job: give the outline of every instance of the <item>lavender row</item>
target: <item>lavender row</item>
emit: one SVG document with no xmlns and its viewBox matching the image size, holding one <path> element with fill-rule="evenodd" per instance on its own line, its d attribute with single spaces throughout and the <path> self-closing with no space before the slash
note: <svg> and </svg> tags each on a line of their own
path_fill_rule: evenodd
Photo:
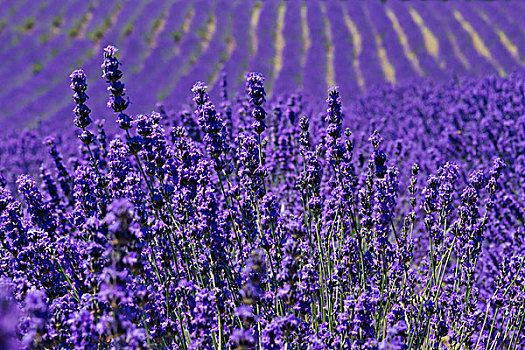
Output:
<svg viewBox="0 0 525 350">
<path fill-rule="evenodd" d="M 243 93 L 239 78 L 248 70 L 267 71 L 269 92 L 283 92 L 300 89 L 315 96 L 327 88 L 330 69 L 347 99 L 359 95 L 361 87 L 366 91 L 386 81 L 398 82 L 421 76 L 443 79 L 455 75 L 479 75 L 488 72 L 508 73 L 522 69 L 523 33 L 512 23 L 513 15 L 521 6 L 515 2 L 503 8 L 492 4 L 484 4 L 474 9 L 457 4 L 449 6 L 392 3 L 388 4 L 343 1 L 326 4 L 317 2 L 273 1 L 231 4 L 227 9 L 210 1 L 181 3 L 158 0 L 147 3 L 141 2 L 130 6 L 127 2 L 113 1 L 35 3 L 27 2 L 3 4 L 2 29 L 0 34 L 3 38 L 0 78 L 11 83 L 0 86 L 0 99 L 3 119 L 24 112 L 36 113 L 36 118 L 27 121 L 51 117 L 57 110 L 56 101 L 66 102 L 56 80 L 49 88 L 49 94 L 42 98 L 43 81 L 49 80 L 49 74 L 65 62 L 60 56 L 68 56 L 69 60 L 86 64 L 106 42 L 115 42 L 122 48 L 123 61 L 134 74 L 129 77 L 136 95 L 145 96 L 142 102 L 152 108 L 155 102 L 162 100 L 166 105 L 176 106 L 190 97 L 183 93 L 197 76 L 192 75 L 198 71 L 193 63 L 200 60 L 213 80 L 212 95 L 217 96 L 219 71 L 224 69 L 230 78 L 231 93 Z M 206 30 L 208 18 L 204 13 L 209 5 L 220 28 L 227 28 L 228 15 L 238 13 L 244 17 L 232 16 L 231 38 L 221 35 L 210 40 L 213 50 L 200 51 L 197 46 L 202 40 L 197 31 Z M 193 9 L 189 31 L 181 34 L 179 24 L 187 18 L 169 19 L 159 37 L 155 52 L 150 52 L 149 43 L 152 27 L 165 11 L 185 14 L 188 8 Z M 281 6 L 285 8 L 282 30 L 284 45 L 278 58 L 276 48 L 278 10 Z M 409 51 L 401 45 L 388 11 L 393 13 L 406 37 Z M 437 38 L 437 47 L 429 54 L 426 39 L 422 37 L 423 25 Z M 487 48 L 482 54 L 468 31 L 467 27 L 477 33 Z M 94 42 L 94 53 L 74 49 L 87 39 Z M 250 28 L 250 16 L 256 7 L 260 12 L 256 28 Z M 166 70 L 172 71 L 160 86 L 152 82 Z M 305 25 L 309 34 L 310 50 L 303 53 L 306 43 L 303 31 Z M 227 40 L 236 43 L 232 53 L 225 58 Z M 348 28 L 348 18 L 356 26 L 360 41 Z M 157 67 L 150 76 L 144 69 L 146 61 Z M 329 63 L 326 58 L 330 48 L 334 51 Z M 422 20 L 422 25 L 416 25 L 414 13 Z M 354 54 L 358 55 L 358 72 L 354 63 Z M 103 111 L 97 107 L 94 112 L 103 116 Z M 252 42 L 251 31 L 255 34 L 256 42 Z M 251 56 L 254 44 L 259 48 Z M 92 60 L 86 67 L 96 67 Z M 149 82 L 139 85 L 138 80 Z M 328 7 L 324 13 L 321 5 Z M 302 17 L 303 7 L 307 16 Z M 328 32 L 332 38 L 329 44 Z"/>
</svg>

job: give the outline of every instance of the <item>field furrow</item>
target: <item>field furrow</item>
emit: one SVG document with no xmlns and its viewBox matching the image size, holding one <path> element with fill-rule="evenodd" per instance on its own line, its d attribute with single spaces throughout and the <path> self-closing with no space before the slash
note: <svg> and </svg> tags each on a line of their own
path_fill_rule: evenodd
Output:
<svg viewBox="0 0 525 350">
<path fill-rule="evenodd" d="M 367 21 L 370 29 L 370 35 L 374 38 L 376 53 L 379 60 L 384 77 L 385 80 L 393 84 L 396 82 L 396 68 L 388 55 L 387 46 L 394 45 L 389 42 L 394 39 L 391 34 L 386 37 L 386 34 L 389 33 L 385 28 L 386 23 L 385 18 L 379 19 L 374 18 L 380 13 L 381 9 L 370 7 L 366 4 L 363 9 L 366 21 Z M 392 57 L 396 57 L 392 51 L 390 53 Z M 373 10 L 379 11 L 375 13 Z M 404 70 L 406 70 L 405 66 Z"/>
<path fill-rule="evenodd" d="M 445 76 L 450 77 L 456 73 L 466 75 L 470 74 L 470 64 L 468 60 L 464 55 L 455 38 L 451 33 L 447 23 L 443 23 L 430 7 L 415 3 L 412 5 L 414 18 L 421 17 L 422 23 L 429 30 L 426 33 L 426 45 L 427 49 L 435 58 L 438 53 L 440 65 L 446 71 Z M 434 38 L 440 38 L 435 41 Z"/>
<path fill-rule="evenodd" d="M 498 59 L 495 58 L 492 54 L 484 39 L 487 37 L 482 38 L 476 29 L 468 19 L 464 17 L 460 9 L 454 9 L 453 14 L 454 18 L 460 23 L 462 28 L 467 32 L 477 53 L 488 61 L 494 68 L 500 76 L 505 76 L 505 71 L 500 64 Z M 503 53 L 505 52 L 503 49 Z"/>
<path fill-rule="evenodd" d="M 245 1 L 241 1 L 235 8 L 233 12 L 232 35 L 235 41 L 235 47 L 229 60 L 225 62 L 224 69 L 228 76 L 229 91 L 235 96 L 234 93 L 239 91 L 243 91 L 244 83 L 244 76 L 248 68 L 250 57 L 250 53 L 253 49 L 253 45 L 251 33 L 251 21 L 250 24 L 250 30 L 247 30 L 246 25 L 247 18 L 253 18 L 253 13 L 259 11 L 258 6 L 258 2 L 253 3 Z"/>
<path fill-rule="evenodd" d="M 252 18 L 255 18 L 253 22 L 255 26 L 252 32 L 252 47 L 255 50 L 248 66 L 250 71 L 265 72 L 266 80 L 268 84 L 269 92 L 271 92 L 271 87 L 274 76 L 274 64 L 276 53 L 276 34 L 278 14 L 280 5 L 278 1 L 263 1 L 261 5 L 260 9 L 255 10 Z M 256 39 L 253 34 L 253 33 L 255 33 Z"/>
<path fill-rule="evenodd" d="M 393 29 L 397 35 L 405 56 L 409 61 L 412 67 L 417 74 L 417 75 L 421 77 L 425 75 L 425 73 L 421 67 L 417 54 L 415 53 L 410 44 L 404 29 L 395 13 L 388 7 L 386 7 L 386 14 L 389 20 L 391 21 Z"/>
<path fill-rule="evenodd" d="M 350 25 L 351 33 L 354 34 L 352 24 L 353 23 L 355 27 L 355 35 L 353 35 L 356 46 L 357 53 L 359 66 L 362 73 L 365 89 L 368 90 L 374 86 L 385 81 L 385 79 L 379 58 L 375 39 L 372 33 L 372 30 L 366 16 L 362 6 L 353 6 L 347 2 L 345 2 L 348 17 L 347 22 Z"/>
<path fill-rule="evenodd" d="M 322 14 L 321 5 L 319 0 L 306 2 L 307 7 L 306 12 L 306 21 L 308 28 L 308 35 L 310 44 L 307 52 L 305 52 L 306 57 L 303 69 L 303 89 L 307 95 L 317 95 L 322 93 L 326 89 L 327 63 L 327 39 L 325 33 L 325 27 Z"/>
<path fill-rule="evenodd" d="M 440 78 L 444 78 L 446 64 L 444 60 L 440 55 L 439 40 L 423 21 L 422 17 L 419 14 L 414 8 L 394 4 L 391 8 L 397 16 L 405 29 L 408 42 L 419 62 L 423 71 L 428 76 Z"/>
<path fill-rule="evenodd" d="M 342 96 L 349 97 L 359 95 L 360 83 L 357 78 L 358 74 L 355 70 L 360 68 L 353 63 L 354 57 L 357 53 L 354 47 L 355 41 L 352 37 L 352 33 L 346 25 L 344 12 L 346 11 L 342 3 L 334 2 L 332 3 L 326 3 L 326 13 L 327 22 L 330 23 L 331 36 L 330 36 L 332 44 L 334 47 L 331 61 L 333 66 L 333 76 L 326 80 L 329 85 L 336 85 L 340 88 Z M 330 83 L 330 78 L 334 81 Z"/>
<path fill-rule="evenodd" d="M 175 89 L 167 100 L 170 104 L 174 101 L 180 104 L 191 98 L 191 89 L 196 81 L 211 82 L 218 69 L 222 57 L 227 51 L 226 37 L 231 23 L 230 16 L 230 10 L 231 2 L 224 0 L 220 0 L 215 4 L 216 9 L 213 21 L 213 28 L 209 24 L 206 39 L 203 43 L 199 54 L 189 67 L 178 83 Z"/>
<path fill-rule="evenodd" d="M 342 6 L 341 11 L 344 17 L 344 21 L 347 29 L 351 37 L 352 49 L 352 64 L 360 91 L 363 92 L 365 91 L 365 82 L 361 68 L 360 59 L 361 55 L 363 51 L 363 39 L 356 25 L 349 15 L 346 7 Z"/>
<path fill-rule="evenodd" d="M 484 6 L 480 9 L 476 9 L 478 14 L 486 24 L 493 24 L 495 33 L 501 43 L 507 51 L 516 61 L 522 65 L 524 64 L 525 46 L 521 40 L 518 40 L 520 31 L 519 27 L 512 25 L 512 23 L 508 23 L 507 18 L 503 12 L 497 7 Z"/>
</svg>

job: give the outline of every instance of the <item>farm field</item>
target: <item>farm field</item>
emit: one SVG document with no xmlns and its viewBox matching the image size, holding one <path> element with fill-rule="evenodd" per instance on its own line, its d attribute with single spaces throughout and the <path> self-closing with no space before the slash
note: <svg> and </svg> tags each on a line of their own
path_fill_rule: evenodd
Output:
<svg viewBox="0 0 525 350">
<path fill-rule="evenodd" d="M 66 79 L 68 73 L 81 65 L 92 81 L 92 99 L 100 99 L 105 93 L 100 74 L 100 58 L 103 47 L 109 44 L 119 47 L 121 60 L 129 73 L 126 78 L 129 96 L 133 96 L 132 113 L 147 112 L 159 101 L 174 108 L 190 99 L 189 91 L 196 80 L 206 81 L 214 98 L 219 96 L 220 72 L 227 72 L 230 94 L 243 93 L 244 74 L 249 71 L 265 72 L 268 97 L 277 96 L 283 92 L 299 90 L 310 96 L 321 96 L 329 85 L 338 85 L 344 102 L 371 90 L 385 82 L 397 83 L 413 79 L 430 77 L 434 80 L 447 80 L 456 75 L 477 77 L 491 73 L 505 76 L 524 67 L 525 34 L 519 23 L 523 4 L 512 2 L 501 6 L 491 3 L 478 3 L 475 7 L 463 2 L 421 4 L 417 2 L 409 5 L 392 1 L 387 3 L 358 1 L 231 1 L 221 0 L 175 1 L 158 0 L 120 1 L 57 1 L 35 2 L 29 1 L 3 1 L 0 5 L 0 37 L 3 43 L 1 51 L 0 79 L 5 82 L 0 88 L 0 122 L 4 125 L 30 125 L 36 121 L 65 117 L 70 111 Z M 102 116 L 108 112 L 101 106 L 93 106 L 93 115 Z"/>
<path fill-rule="evenodd" d="M 0 295 L 0 349 L 192 349 L 519 350 L 525 348 L 525 26 L 521 22 L 525 3 L 467 1 L 175 0 L 79 1 L 75 0 L 17 1 L 0 0 Z"/>
</svg>

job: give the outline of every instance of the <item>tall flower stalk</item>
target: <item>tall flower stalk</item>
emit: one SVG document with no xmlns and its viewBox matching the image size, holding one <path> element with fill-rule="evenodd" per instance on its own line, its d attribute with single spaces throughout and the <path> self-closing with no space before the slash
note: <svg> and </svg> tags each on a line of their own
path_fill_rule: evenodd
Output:
<svg viewBox="0 0 525 350">
<path fill-rule="evenodd" d="M 78 138 L 83 142 L 87 149 L 94 169 L 97 173 L 98 179 L 104 189 L 107 201 L 110 199 L 105 180 L 100 171 L 96 160 L 91 149 L 90 145 L 94 143 L 96 139 L 95 137 L 87 128 L 92 122 L 90 115 L 91 111 L 85 103 L 88 98 L 86 91 L 87 87 L 86 76 L 83 70 L 79 69 L 74 71 L 70 76 L 71 80 L 71 87 L 74 92 L 73 99 L 76 104 L 74 111 L 76 116 L 74 120 L 74 125 L 82 131 Z"/>
</svg>

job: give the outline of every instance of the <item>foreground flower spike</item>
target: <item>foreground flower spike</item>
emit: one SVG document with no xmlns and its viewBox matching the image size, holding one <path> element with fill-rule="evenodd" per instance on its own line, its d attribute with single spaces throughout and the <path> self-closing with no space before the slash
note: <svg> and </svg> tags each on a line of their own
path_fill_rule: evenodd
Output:
<svg viewBox="0 0 525 350">
<path fill-rule="evenodd" d="M 195 83 L 192 89 L 192 91 L 194 95 L 193 99 L 194 103 L 198 106 L 202 106 L 203 105 L 207 102 L 209 101 L 209 97 L 207 93 L 207 88 L 208 88 L 205 84 L 205 83 L 199 81 Z"/>
<path fill-rule="evenodd" d="M 70 76 L 71 80 L 71 87 L 74 92 L 73 99 L 77 105 L 74 110 L 76 116 L 75 121 L 75 125 L 83 131 L 78 136 L 78 137 L 86 147 L 90 157 L 92 164 L 98 175 L 99 182 L 105 190 L 106 196 L 109 200 L 109 195 L 106 189 L 107 186 L 105 180 L 101 174 L 96 160 L 91 149 L 90 145 L 96 141 L 96 136 L 90 132 L 87 128 L 92 122 L 89 116 L 91 110 L 85 105 L 85 101 L 89 98 L 85 92 L 87 88 L 86 76 L 83 70 L 79 69 L 74 71 Z"/>
<path fill-rule="evenodd" d="M 95 141 L 95 136 L 86 129 L 92 122 L 90 115 L 91 111 L 85 104 L 88 97 L 85 92 L 87 88 L 86 76 L 83 70 L 79 69 L 73 72 L 70 76 L 71 80 L 71 87 L 74 92 L 73 99 L 75 101 L 76 105 L 74 112 L 76 116 L 74 120 L 74 125 L 83 131 L 79 136 L 79 137 L 84 144 L 89 145 Z"/>
<path fill-rule="evenodd" d="M 71 87 L 74 92 L 73 99 L 77 105 L 74 110 L 76 117 L 74 121 L 75 126 L 81 129 L 85 129 L 91 122 L 89 115 L 92 111 L 84 104 L 88 98 L 87 94 L 85 92 L 87 88 L 86 76 L 83 70 L 79 69 L 74 71 L 70 76 L 71 80 Z"/>
<path fill-rule="evenodd" d="M 387 157 L 385 153 L 381 148 L 383 140 L 376 129 L 369 139 L 372 144 L 374 151 L 372 155 L 372 160 L 375 166 L 376 174 L 377 178 L 382 178 L 385 176 L 387 168 L 386 165 Z"/>
<path fill-rule="evenodd" d="M 252 126 L 255 132 L 259 135 L 266 129 L 265 119 L 267 114 L 265 110 L 262 105 L 266 100 L 266 95 L 264 85 L 264 79 L 261 73 L 252 72 L 246 75 L 246 90 L 250 101 L 253 105 L 253 107 L 251 115 L 255 120 Z"/>
<path fill-rule="evenodd" d="M 325 119 L 328 124 L 327 133 L 334 141 L 334 142 L 341 137 L 342 131 L 342 124 L 343 118 L 341 108 L 341 99 L 339 94 L 338 87 L 334 86 L 329 88 L 328 93 L 328 97 L 327 102 L 328 106 Z"/>
<path fill-rule="evenodd" d="M 197 108 L 195 112 L 198 116 L 198 120 L 202 130 L 205 134 L 204 139 L 206 143 L 206 148 L 210 155 L 215 161 L 215 165 L 222 169 L 225 163 L 219 160 L 219 158 L 226 149 L 226 145 L 223 133 L 223 125 L 221 117 L 217 112 L 207 93 L 207 86 L 201 82 L 197 82 L 192 89 L 194 96 L 193 101 L 197 104 Z"/>
<path fill-rule="evenodd" d="M 339 142 L 342 135 L 342 121 L 343 121 L 341 101 L 338 88 L 334 86 L 329 88 L 328 93 L 328 98 L 326 101 L 328 105 L 326 112 L 325 122 L 328 124 L 326 132 L 327 132 L 327 154 L 332 164 L 334 165 L 338 164 L 343 156 L 344 149 Z"/>
<path fill-rule="evenodd" d="M 121 63 L 119 61 L 115 56 L 118 49 L 110 45 L 104 49 L 104 60 L 102 65 L 103 71 L 102 77 L 104 77 L 109 85 L 107 90 L 110 91 L 110 96 L 107 105 L 110 108 L 117 114 L 117 123 L 121 129 L 128 130 L 131 128 L 131 118 L 126 114 L 124 112 L 127 108 L 129 104 L 129 98 L 125 99 L 125 85 L 120 80 L 123 74 L 119 67 Z"/>
</svg>

